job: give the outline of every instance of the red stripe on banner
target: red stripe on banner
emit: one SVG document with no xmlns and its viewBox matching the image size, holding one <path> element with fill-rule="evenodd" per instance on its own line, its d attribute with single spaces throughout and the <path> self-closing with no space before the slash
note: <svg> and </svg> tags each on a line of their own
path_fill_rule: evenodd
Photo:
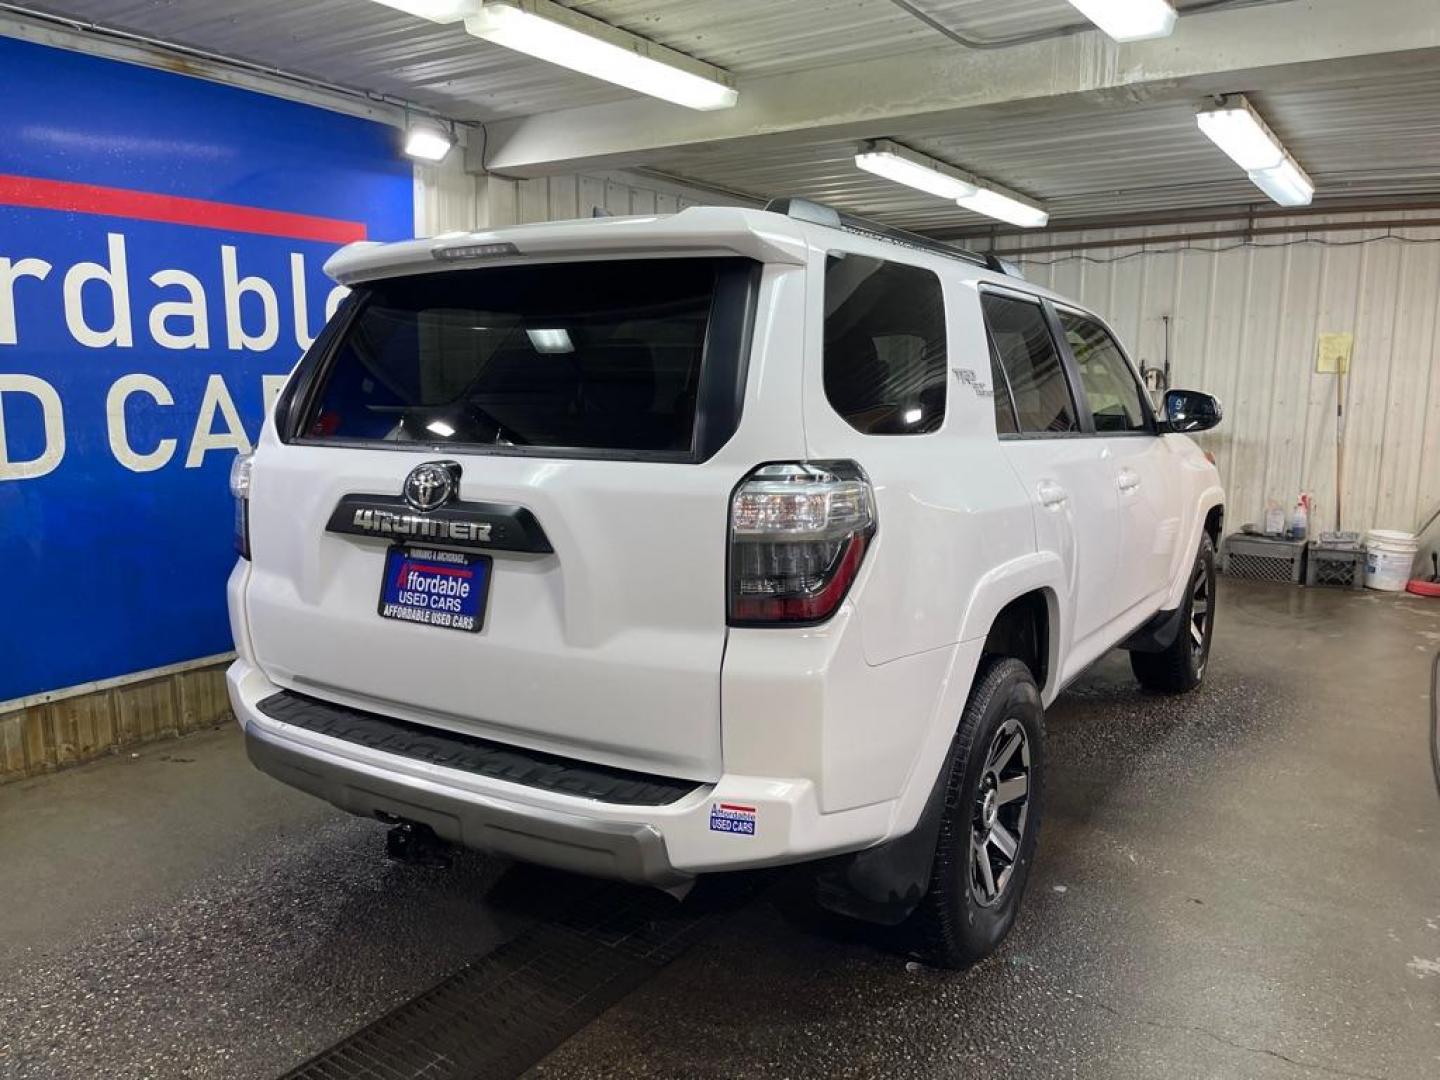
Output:
<svg viewBox="0 0 1440 1080">
<path fill-rule="evenodd" d="M 755 807 L 732 804 L 722 803 L 719 806 L 721 810 L 735 811 L 745 813 L 756 813 Z"/>
<path fill-rule="evenodd" d="M 407 563 L 407 567 L 425 573 L 434 573 L 456 577 L 469 578 L 473 576 L 473 570 L 445 566 L 419 563 Z"/>
<path fill-rule="evenodd" d="M 396 587 L 400 587 L 412 569 L 422 573 L 428 572 L 457 577 L 468 578 L 473 577 L 473 571 L 466 569 L 462 569 L 407 562 L 402 562 L 395 581 Z"/>
<path fill-rule="evenodd" d="M 257 208 L 235 204 L 87 184 L 0 174 L 0 205 L 69 211 L 324 242 L 343 243 L 366 239 L 365 223 Z"/>
</svg>

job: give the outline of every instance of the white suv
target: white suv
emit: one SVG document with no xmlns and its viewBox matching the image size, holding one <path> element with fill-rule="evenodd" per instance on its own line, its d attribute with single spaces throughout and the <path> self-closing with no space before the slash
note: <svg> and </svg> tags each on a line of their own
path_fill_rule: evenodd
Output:
<svg viewBox="0 0 1440 1080">
<path fill-rule="evenodd" d="M 1043 795 L 1044 704 L 1111 647 L 1129 648 L 1140 683 L 1166 692 L 1193 689 L 1204 673 L 1213 623 L 1213 555 L 1223 497 L 1214 466 L 1184 433 L 1219 422 L 1212 397 L 1172 391 L 1159 418 L 1119 345 L 1101 320 L 985 258 L 792 199 L 766 209 L 692 208 L 671 216 L 550 223 L 340 251 L 326 269 L 354 291 L 292 375 L 252 458 L 236 462 L 238 563 L 228 585 L 237 658 L 227 680 L 253 763 L 284 782 L 411 832 L 531 861 L 681 890 L 700 873 L 824 859 L 818 895 L 832 909 L 893 925 L 908 920 L 933 962 L 962 966 L 992 951 L 1014 920 L 1036 842 Z"/>
</svg>

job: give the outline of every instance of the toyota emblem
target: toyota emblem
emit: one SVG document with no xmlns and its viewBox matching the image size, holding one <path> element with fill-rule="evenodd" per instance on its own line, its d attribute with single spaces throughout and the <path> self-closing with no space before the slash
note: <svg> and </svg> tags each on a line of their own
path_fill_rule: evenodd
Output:
<svg viewBox="0 0 1440 1080">
<path fill-rule="evenodd" d="M 406 503 L 417 511 L 428 512 L 440 508 L 457 495 L 461 466 L 452 460 L 422 463 L 409 473 L 404 483 L 402 491 Z"/>
</svg>

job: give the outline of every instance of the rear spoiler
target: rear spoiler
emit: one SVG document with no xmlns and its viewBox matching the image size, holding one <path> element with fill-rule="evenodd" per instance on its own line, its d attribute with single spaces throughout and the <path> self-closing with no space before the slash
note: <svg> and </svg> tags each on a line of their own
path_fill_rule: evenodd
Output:
<svg viewBox="0 0 1440 1080">
<path fill-rule="evenodd" d="M 743 256 L 763 262 L 805 265 L 808 250 L 802 231 L 783 219 L 762 211 L 727 207 L 691 207 L 672 215 L 632 217 L 595 218 L 517 226 L 385 244 L 361 241 L 338 250 L 323 266 L 327 274 L 341 284 L 348 285 L 379 278 L 429 272 L 474 264 L 501 264 L 539 257 L 548 259 L 638 257 L 668 254 L 695 256 Z"/>
</svg>

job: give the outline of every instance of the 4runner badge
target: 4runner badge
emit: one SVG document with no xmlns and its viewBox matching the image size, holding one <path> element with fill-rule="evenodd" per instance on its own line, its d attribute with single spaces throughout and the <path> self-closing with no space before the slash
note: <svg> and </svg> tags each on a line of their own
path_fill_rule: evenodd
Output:
<svg viewBox="0 0 1440 1080">
<path fill-rule="evenodd" d="M 342 496 L 325 526 L 328 532 L 387 539 L 400 544 L 426 543 L 482 551 L 500 550 L 550 554 L 553 550 L 538 521 L 528 509 L 513 504 L 461 501 L 458 497 L 458 464 L 451 472 L 444 461 L 418 466 L 407 478 L 401 495 L 349 494 Z"/>
</svg>

